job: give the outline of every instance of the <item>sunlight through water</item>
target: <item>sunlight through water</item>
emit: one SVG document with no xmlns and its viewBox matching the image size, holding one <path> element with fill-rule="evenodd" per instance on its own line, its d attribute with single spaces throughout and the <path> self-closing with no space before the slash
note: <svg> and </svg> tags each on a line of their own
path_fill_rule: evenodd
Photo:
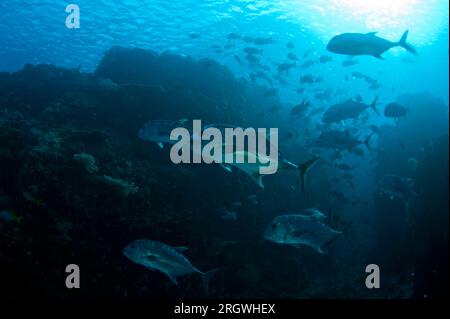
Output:
<svg viewBox="0 0 450 319">
<path fill-rule="evenodd" d="M 314 1 L 290 1 L 291 9 L 289 16 L 294 18 L 296 16 L 304 23 L 314 26 L 316 33 L 324 40 L 335 34 L 346 32 L 366 32 L 377 31 L 383 36 L 392 40 L 397 40 L 405 30 L 410 29 L 411 38 L 417 46 L 431 44 L 448 25 L 448 2 L 444 0 L 430 0 L 424 1 L 416 0 L 316 0 Z"/>
</svg>

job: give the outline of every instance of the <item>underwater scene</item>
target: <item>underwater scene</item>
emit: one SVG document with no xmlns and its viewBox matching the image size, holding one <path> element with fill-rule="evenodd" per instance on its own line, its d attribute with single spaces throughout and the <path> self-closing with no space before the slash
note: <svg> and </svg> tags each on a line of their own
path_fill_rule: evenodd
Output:
<svg viewBox="0 0 450 319">
<path fill-rule="evenodd" d="M 124 0 L 111 1 L 0 0 L 0 286 L 3 301 L 30 298 L 70 300 L 116 299 L 433 299 L 448 298 L 449 238 L 449 3 L 445 0 Z"/>
</svg>

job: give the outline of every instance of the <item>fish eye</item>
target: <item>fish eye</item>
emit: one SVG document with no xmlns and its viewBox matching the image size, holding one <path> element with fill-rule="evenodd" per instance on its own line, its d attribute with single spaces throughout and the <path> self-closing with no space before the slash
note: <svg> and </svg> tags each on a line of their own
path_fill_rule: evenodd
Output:
<svg viewBox="0 0 450 319">
<path fill-rule="evenodd" d="M 278 227 L 278 223 L 274 223 L 273 225 L 272 223 L 272 229 L 276 229 Z"/>
</svg>

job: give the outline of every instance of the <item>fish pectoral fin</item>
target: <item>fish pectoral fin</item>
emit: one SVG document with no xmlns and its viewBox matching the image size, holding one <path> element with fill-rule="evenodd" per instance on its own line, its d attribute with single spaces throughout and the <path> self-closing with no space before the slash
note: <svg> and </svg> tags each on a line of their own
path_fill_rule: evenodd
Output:
<svg viewBox="0 0 450 319">
<path fill-rule="evenodd" d="M 167 273 L 166 274 L 171 281 L 173 283 L 178 286 L 178 283 L 176 277 L 173 276 Z"/>
<path fill-rule="evenodd" d="M 157 143 L 157 144 L 162 150 L 164 148 L 164 144 L 161 142 Z"/>
<path fill-rule="evenodd" d="M 318 253 L 323 254 L 324 254 L 324 252 L 321 247 L 320 245 L 317 245 L 313 247 Z"/>
<path fill-rule="evenodd" d="M 187 248 L 189 247 L 179 246 L 173 248 L 179 252 L 183 252 L 189 249 Z"/>
<path fill-rule="evenodd" d="M 224 169 L 229 172 L 232 172 L 232 170 L 231 166 L 230 166 L 226 164 L 220 164 L 220 166 Z"/>
<path fill-rule="evenodd" d="M 264 189 L 265 187 L 263 183 L 262 177 L 263 179 L 264 175 L 261 175 L 257 173 L 255 173 L 250 175 L 253 181 L 255 181 L 260 187 Z"/>
<path fill-rule="evenodd" d="M 300 249 L 301 247 L 301 245 L 297 244 L 291 244 L 288 246 L 294 247 L 292 248 Z"/>
<path fill-rule="evenodd" d="M 374 54 L 373 56 L 378 59 L 383 60 L 385 59 L 381 56 L 381 55 L 379 52 L 378 54 Z"/>
</svg>

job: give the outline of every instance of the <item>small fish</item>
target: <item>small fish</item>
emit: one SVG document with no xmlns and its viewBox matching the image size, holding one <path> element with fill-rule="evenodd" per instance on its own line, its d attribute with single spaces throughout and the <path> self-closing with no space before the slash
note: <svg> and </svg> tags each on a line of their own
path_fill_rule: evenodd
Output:
<svg viewBox="0 0 450 319">
<path fill-rule="evenodd" d="M 319 57 L 319 62 L 323 64 L 333 61 L 333 58 L 329 56 L 325 55 L 323 55 Z"/>
<path fill-rule="evenodd" d="M 353 66 L 359 64 L 359 61 L 357 60 L 347 59 L 349 60 L 345 60 L 342 62 L 342 66 L 347 67 Z"/>
<path fill-rule="evenodd" d="M 304 99 L 303 99 L 301 103 L 293 107 L 290 112 L 290 116 L 293 117 L 298 118 L 304 115 L 307 110 L 311 105 L 310 102 Z"/>
<path fill-rule="evenodd" d="M 153 271 L 157 270 L 167 275 L 170 280 L 176 285 L 178 285 L 177 277 L 192 274 L 199 274 L 202 276 L 202 280 L 205 291 L 208 293 L 209 282 L 212 276 L 218 269 L 216 269 L 206 272 L 202 272 L 195 268 L 189 260 L 180 253 L 188 248 L 182 247 L 172 247 L 161 242 L 144 239 L 139 239 L 132 242 L 124 248 L 123 253 L 128 259 Z"/>
<path fill-rule="evenodd" d="M 353 99 L 350 99 L 342 103 L 335 104 L 330 107 L 324 114 L 322 118 L 322 123 L 331 123 L 343 121 L 349 119 L 354 119 L 359 117 L 361 113 L 368 108 L 372 108 L 378 115 L 378 111 L 376 108 L 376 104 L 378 100 L 378 97 L 375 97 L 374 101 L 370 104 L 366 104 L 357 101 Z"/>
<path fill-rule="evenodd" d="M 380 88 L 381 86 L 381 85 L 378 81 L 376 82 L 371 83 L 371 85 L 369 87 L 370 90 L 376 90 Z"/>
<path fill-rule="evenodd" d="M 306 59 L 311 53 L 312 52 L 314 51 L 314 48 L 311 48 L 309 49 L 303 54 L 302 59 Z"/>
<path fill-rule="evenodd" d="M 333 90 L 332 88 L 328 88 L 321 92 L 316 93 L 314 97 L 319 100 L 322 101 L 327 101 L 332 99 Z"/>
<path fill-rule="evenodd" d="M 276 95 L 277 95 L 278 91 L 278 89 L 272 88 L 267 90 L 266 90 L 264 94 L 265 97 L 272 97 Z"/>
<path fill-rule="evenodd" d="M 403 117 L 408 113 L 408 109 L 404 106 L 398 103 L 394 102 L 392 103 L 390 103 L 385 106 L 384 113 L 385 117 L 390 118 L 398 118 Z"/>
<path fill-rule="evenodd" d="M 287 48 L 291 50 L 295 48 L 295 46 L 293 42 L 288 42 L 286 45 Z"/>
<path fill-rule="evenodd" d="M 270 38 L 258 37 L 260 38 L 255 38 L 253 42 L 256 45 L 263 45 L 272 44 L 274 41 Z"/>
<path fill-rule="evenodd" d="M 250 36 L 245 36 L 241 39 L 245 42 L 248 43 L 252 43 L 254 42 L 254 38 Z"/>
<path fill-rule="evenodd" d="M 263 51 L 262 49 L 258 49 L 251 47 L 247 47 L 243 49 L 244 52 L 250 55 L 257 55 L 262 53 Z"/>
<path fill-rule="evenodd" d="M 241 38 L 241 36 L 239 34 L 235 33 L 230 33 L 225 37 L 229 40 L 235 40 Z"/>
<path fill-rule="evenodd" d="M 201 36 L 200 35 L 196 33 L 192 33 L 188 36 L 192 39 L 197 39 Z"/>
<path fill-rule="evenodd" d="M 230 211 L 224 208 L 221 209 L 221 210 L 223 214 L 221 215 L 221 219 L 228 220 L 237 220 L 237 212 Z"/>
<path fill-rule="evenodd" d="M 295 67 L 295 63 L 284 63 L 279 65 L 278 66 L 277 68 L 278 72 L 288 72 L 290 69 Z"/>
<path fill-rule="evenodd" d="M 378 192 L 389 195 L 392 199 L 396 197 L 408 202 L 417 198 L 418 198 L 418 194 L 414 191 L 412 186 L 414 182 L 410 179 L 395 175 L 387 174 L 377 181 L 375 188 Z"/>
<path fill-rule="evenodd" d="M 289 54 L 288 52 L 287 58 L 293 61 L 299 61 L 299 59 L 294 53 L 290 52 Z"/>
<path fill-rule="evenodd" d="M 293 138 L 296 137 L 296 134 L 291 132 L 286 132 L 284 136 L 286 140 L 287 139 L 288 140 Z"/>
<path fill-rule="evenodd" d="M 352 72 L 351 75 L 353 77 L 359 79 L 361 78 L 365 78 L 366 76 L 360 72 Z"/>
<path fill-rule="evenodd" d="M 373 135 L 369 135 L 363 142 L 351 134 L 348 130 L 343 131 L 331 130 L 328 131 L 323 131 L 316 141 L 315 141 L 309 145 L 313 147 L 328 148 L 338 150 L 345 150 L 350 152 L 359 145 L 364 144 L 371 153 L 372 149 L 370 145 L 370 140 Z"/>
<path fill-rule="evenodd" d="M 271 113 L 274 113 L 281 109 L 283 107 L 279 104 L 275 104 L 271 106 L 268 111 Z"/>
<path fill-rule="evenodd" d="M 300 81 L 301 84 L 313 84 L 315 81 L 314 77 L 312 75 L 308 74 L 307 75 L 301 76 Z"/>
<path fill-rule="evenodd" d="M 305 61 L 301 66 L 301 68 L 308 68 L 315 64 L 316 62 L 313 60 L 307 60 L 309 61 Z"/>
<path fill-rule="evenodd" d="M 289 245 L 297 248 L 301 245 L 309 246 L 319 253 L 324 254 L 322 246 L 333 239 L 337 236 L 348 233 L 346 229 L 345 232 L 337 231 L 324 224 L 315 218 L 298 214 L 292 214 L 288 215 L 282 215 L 275 218 L 268 225 L 264 233 L 264 237 L 266 240 L 285 245 Z"/>
<path fill-rule="evenodd" d="M 249 63 L 254 65 L 259 63 L 261 61 L 253 55 L 251 54 L 247 54 L 245 58 L 246 58 L 246 59 Z"/>
</svg>

